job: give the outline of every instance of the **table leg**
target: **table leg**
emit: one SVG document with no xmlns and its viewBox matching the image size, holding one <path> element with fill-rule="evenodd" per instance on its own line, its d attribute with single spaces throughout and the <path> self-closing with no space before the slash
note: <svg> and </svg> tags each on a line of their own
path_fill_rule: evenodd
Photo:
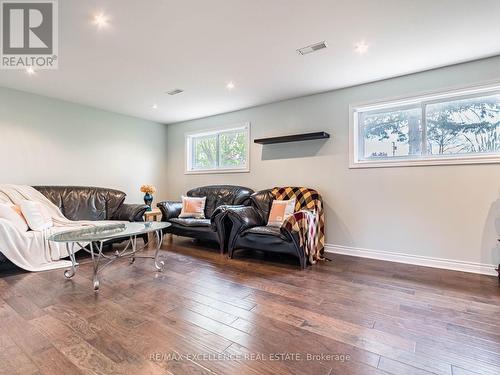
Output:
<svg viewBox="0 0 500 375">
<path fill-rule="evenodd" d="M 101 259 L 103 246 L 104 242 L 102 241 L 98 241 L 100 242 L 91 242 L 90 245 L 90 251 L 93 264 L 93 287 L 95 291 L 98 291 L 100 287 L 100 282 L 98 278 L 99 266 L 100 261 Z M 95 254 L 94 252 L 94 245 L 99 253 Z"/>
<path fill-rule="evenodd" d="M 132 254 L 130 258 L 130 264 L 134 263 L 136 258 L 135 255 L 137 250 L 137 246 L 136 239 L 137 241 L 137 236 L 132 236 L 134 237 L 130 237 L 129 241 L 130 241 L 132 252 Z M 149 239 L 148 237 L 148 241 L 149 243 Z"/>
<path fill-rule="evenodd" d="M 152 239 L 154 235 L 152 233 L 148 233 L 146 234 L 147 240 L 147 244 L 146 242 L 145 247 L 149 248 L 151 243 L 152 243 Z M 147 222 L 151 222 L 155 220 L 155 217 L 151 217 L 146 220 Z"/>
<path fill-rule="evenodd" d="M 75 244 L 73 242 L 69 243 L 66 243 L 66 248 L 70 258 L 72 265 L 70 269 L 64 271 L 64 276 L 68 279 L 72 278 L 75 275 L 77 266 L 76 260 L 74 252 L 74 248 Z"/>
<path fill-rule="evenodd" d="M 164 268 L 164 261 L 159 261 L 158 257 L 160 248 L 161 248 L 163 241 L 163 230 L 159 230 L 155 232 L 155 234 L 157 241 L 157 247 L 155 252 L 154 259 L 155 266 L 158 271 L 162 272 Z"/>
</svg>

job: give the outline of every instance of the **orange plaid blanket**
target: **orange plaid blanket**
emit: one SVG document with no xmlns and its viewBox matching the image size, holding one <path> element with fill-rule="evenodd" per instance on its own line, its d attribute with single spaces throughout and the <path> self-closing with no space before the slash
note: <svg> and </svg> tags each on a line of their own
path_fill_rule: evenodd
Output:
<svg viewBox="0 0 500 375">
<path fill-rule="evenodd" d="M 305 251 L 310 263 L 313 264 L 320 260 L 324 260 L 325 232 L 325 221 L 323 203 L 321 195 L 315 190 L 303 187 L 276 187 L 272 189 L 273 198 L 277 200 L 285 200 L 296 199 L 295 213 L 286 219 L 282 226 L 289 230 L 297 233 L 300 240 L 300 245 Z"/>
</svg>

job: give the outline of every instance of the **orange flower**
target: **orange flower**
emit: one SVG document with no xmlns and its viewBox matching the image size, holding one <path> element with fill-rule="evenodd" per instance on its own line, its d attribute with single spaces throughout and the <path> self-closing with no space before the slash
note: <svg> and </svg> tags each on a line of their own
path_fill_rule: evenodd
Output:
<svg viewBox="0 0 500 375">
<path fill-rule="evenodd" d="M 140 189 L 141 192 L 145 193 L 154 194 L 156 192 L 156 188 L 152 185 L 142 185 Z"/>
</svg>

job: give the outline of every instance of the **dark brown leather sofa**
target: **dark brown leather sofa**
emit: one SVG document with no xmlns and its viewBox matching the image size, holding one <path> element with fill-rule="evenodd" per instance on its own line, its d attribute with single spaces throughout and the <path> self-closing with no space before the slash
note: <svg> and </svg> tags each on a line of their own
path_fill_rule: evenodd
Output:
<svg viewBox="0 0 500 375">
<path fill-rule="evenodd" d="M 144 214 L 148 206 L 144 204 L 125 204 L 126 193 L 114 189 L 95 187 L 69 186 L 33 186 L 59 208 L 65 217 L 71 220 L 91 220 L 89 221 L 110 220 L 136 222 L 142 222 Z M 147 234 L 141 238 L 147 243 Z M 111 242 L 121 242 L 120 238 Z"/>
<path fill-rule="evenodd" d="M 59 208 L 64 216 L 71 220 L 114 220 L 135 222 L 139 222 L 143 221 L 143 215 L 147 208 L 146 204 L 128 204 L 124 203 L 126 196 L 124 192 L 112 189 L 96 187 L 68 186 L 33 186 Z M 0 252 L 0 263 L 6 262 L 6 258 Z M 148 241 L 146 236 L 143 240 Z"/>
<path fill-rule="evenodd" d="M 124 192 L 112 189 L 96 187 L 68 186 L 33 186 L 59 208 L 64 216 L 70 220 L 89 220 L 93 221 L 102 220 L 114 220 L 136 222 L 143 221 L 143 215 L 147 208 L 146 204 L 128 204 L 124 203 L 126 196 Z"/>
<path fill-rule="evenodd" d="M 225 220 L 229 222 L 230 230 L 228 241 L 228 251 L 229 257 L 233 258 L 236 251 L 242 249 L 248 249 L 285 254 L 293 255 L 299 258 L 301 268 L 305 268 L 307 264 L 307 259 L 297 234 L 284 228 L 267 226 L 267 222 L 273 199 L 271 190 L 263 190 L 250 195 L 248 206 L 231 208 L 226 211 Z"/>
<path fill-rule="evenodd" d="M 178 217 L 181 212 L 182 206 L 182 202 L 176 201 L 164 201 L 157 204 L 157 206 L 162 212 L 162 220 L 171 223 L 170 227 L 166 228 L 165 232 L 181 236 L 210 241 L 218 243 L 221 252 L 225 251 L 228 236 L 226 234 L 228 221 L 224 220 L 225 211 L 228 206 L 242 206 L 248 204 L 248 200 L 253 190 L 242 186 L 224 185 L 211 185 L 192 189 L 187 192 L 187 197 L 206 197 L 205 214 L 205 219 L 183 218 Z"/>
</svg>

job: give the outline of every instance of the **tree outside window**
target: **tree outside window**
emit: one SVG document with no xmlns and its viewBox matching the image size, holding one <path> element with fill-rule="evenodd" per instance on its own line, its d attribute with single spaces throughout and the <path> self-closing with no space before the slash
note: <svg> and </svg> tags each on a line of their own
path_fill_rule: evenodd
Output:
<svg viewBox="0 0 500 375">
<path fill-rule="evenodd" d="M 197 134 L 188 136 L 188 171 L 230 170 L 240 170 L 247 169 L 248 164 L 249 144 L 249 130 L 248 125 L 233 129 L 216 131 L 204 134 Z"/>
<path fill-rule="evenodd" d="M 359 159 L 366 160 L 376 160 L 404 158 L 484 154 L 500 152 L 500 94 L 483 96 L 479 96 L 433 102 L 424 102 L 382 110 L 358 112 L 358 131 Z"/>
</svg>

